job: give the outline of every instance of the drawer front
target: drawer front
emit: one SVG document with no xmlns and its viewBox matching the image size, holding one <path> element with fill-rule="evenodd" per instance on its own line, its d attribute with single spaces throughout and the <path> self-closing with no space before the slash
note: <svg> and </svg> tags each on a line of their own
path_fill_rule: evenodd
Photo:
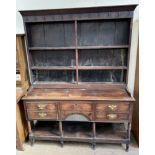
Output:
<svg viewBox="0 0 155 155">
<path fill-rule="evenodd" d="M 67 111 L 63 111 L 61 114 L 61 119 L 63 120 L 67 120 L 67 116 L 68 117 L 73 115 L 81 115 L 81 117 L 85 117 L 88 121 L 92 121 L 93 119 L 93 114 L 90 112 L 79 112 Z M 75 117 L 76 117 L 77 116 L 75 116 Z"/>
<path fill-rule="evenodd" d="M 124 120 L 128 120 L 129 119 L 129 115 L 127 114 L 113 113 L 109 113 L 97 112 L 96 115 L 96 121 L 115 121 Z"/>
<path fill-rule="evenodd" d="M 33 103 L 26 103 L 26 108 L 29 110 L 34 110 L 45 111 L 43 110 L 48 111 L 56 111 L 57 107 L 57 105 L 54 101 L 54 103 L 40 102 L 37 102 Z"/>
<path fill-rule="evenodd" d="M 57 120 L 58 118 L 57 113 L 55 112 L 46 112 L 32 111 L 27 111 L 28 117 L 30 120 L 35 120 L 33 119 L 40 120 L 49 119 L 53 120 Z"/>
<path fill-rule="evenodd" d="M 109 112 L 117 112 L 128 113 L 129 111 L 129 103 L 124 102 L 120 103 L 121 102 L 117 103 L 119 102 L 111 102 L 107 103 L 97 103 L 96 106 L 96 111 Z"/>
<path fill-rule="evenodd" d="M 87 103 L 83 102 L 85 103 L 79 102 L 65 102 L 61 104 L 61 109 L 64 111 L 90 111 L 88 112 L 92 111 L 92 104 L 91 103 Z"/>
</svg>

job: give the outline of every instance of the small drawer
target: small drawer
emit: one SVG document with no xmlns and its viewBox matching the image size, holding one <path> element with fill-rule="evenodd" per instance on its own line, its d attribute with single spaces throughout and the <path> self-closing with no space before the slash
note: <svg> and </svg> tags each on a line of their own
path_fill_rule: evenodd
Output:
<svg viewBox="0 0 155 155">
<path fill-rule="evenodd" d="M 76 118 L 76 115 L 81 115 L 81 117 L 85 117 L 86 120 L 91 121 L 92 121 L 93 117 L 93 114 L 90 112 L 79 112 L 67 111 L 63 111 L 61 115 L 61 119 L 64 120 L 68 119 L 67 118 L 67 117 L 75 115 Z"/>
<path fill-rule="evenodd" d="M 128 116 L 130 115 L 126 114 L 114 113 L 107 113 L 97 112 L 96 115 L 96 121 L 115 121 L 124 120 L 128 120 L 129 119 Z"/>
<path fill-rule="evenodd" d="M 57 107 L 56 109 L 56 103 L 54 102 L 55 103 L 43 102 L 42 102 L 28 103 L 30 102 L 26 103 L 26 106 L 28 110 L 40 110 L 38 111 L 42 110 L 43 112 L 43 110 L 48 111 L 56 111 Z"/>
<path fill-rule="evenodd" d="M 61 104 L 61 109 L 64 111 L 91 111 L 92 109 L 92 104 L 90 103 L 84 103 L 86 102 L 83 103 L 79 102 L 81 103 L 77 102 L 66 102 Z"/>
<path fill-rule="evenodd" d="M 45 119 L 57 120 L 58 118 L 57 113 L 55 112 L 45 112 L 31 111 L 27 111 L 28 117 L 30 120 L 36 120 L 34 119 L 38 120 Z"/>
<path fill-rule="evenodd" d="M 117 112 L 128 113 L 129 111 L 129 103 L 123 102 L 119 103 L 121 102 L 109 102 L 105 103 L 97 103 L 96 106 L 96 111 L 109 112 Z"/>
</svg>

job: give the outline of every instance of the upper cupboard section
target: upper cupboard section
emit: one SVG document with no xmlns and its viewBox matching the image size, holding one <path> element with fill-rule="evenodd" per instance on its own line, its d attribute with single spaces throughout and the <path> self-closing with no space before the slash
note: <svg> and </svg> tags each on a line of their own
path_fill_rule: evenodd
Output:
<svg viewBox="0 0 155 155">
<path fill-rule="evenodd" d="M 27 23 L 27 31 L 29 47 L 72 47 L 74 48 L 77 41 L 77 48 L 83 46 L 111 46 L 124 45 L 128 45 L 129 40 L 130 20 L 128 19 L 116 19 L 114 20 L 100 20 L 82 21 L 78 21 L 77 24 L 77 30 L 75 30 L 76 26 L 74 21 L 66 22 L 49 22 Z"/>
</svg>

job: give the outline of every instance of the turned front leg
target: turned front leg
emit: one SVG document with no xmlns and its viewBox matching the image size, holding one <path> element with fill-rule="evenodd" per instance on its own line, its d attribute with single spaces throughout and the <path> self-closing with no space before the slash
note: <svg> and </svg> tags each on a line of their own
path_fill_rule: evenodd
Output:
<svg viewBox="0 0 155 155">
<path fill-rule="evenodd" d="M 28 125 L 29 137 L 29 139 L 31 146 L 34 144 L 35 140 L 34 136 L 32 132 L 31 126 L 31 122 L 29 121 L 27 121 Z"/>
<path fill-rule="evenodd" d="M 127 130 L 127 139 L 129 140 L 126 144 L 126 150 L 128 153 L 129 149 L 130 137 L 131 136 L 130 132 L 131 134 L 131 123 L 128 123 Z"/>
<path fill-rule="evenodd" d="M 95 149 L 96 145 L 96 139 L 95 141 L 96 135 L 96 124 L 97 123 L 93 122 L 93 137 L 92 148 Z"/>
<path fill-rule="evenodd" d="M 63 135 L 62 123 L 63 122 L 59 121 L 59 128 L 61 136 L 60 141 L 62 148 L 64 144 Z"/>
</svg>

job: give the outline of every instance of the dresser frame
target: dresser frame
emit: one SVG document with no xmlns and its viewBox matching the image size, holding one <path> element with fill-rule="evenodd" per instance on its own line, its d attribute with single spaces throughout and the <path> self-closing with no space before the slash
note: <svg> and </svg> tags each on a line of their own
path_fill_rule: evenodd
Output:
<svg viewBox="0 0 155 155">
<path fill-rule="evenodd" d="M 87 8 L 63 9 L 50 10 L 20 11 L 23 17 L 26 35 L 26 43 L 29 72 L 31 87 L 28 92 L 23 98 L 29 133 L 29 139 L 32 145 L 35 140 L 48 140 L 59 141 L 63 147 L 64 141 L 70 141 L 87 142 L 91 143 L 93 148 L 95 148 L 96 143 L 122 143 L 126 144 L 126 152 L 129 148 L 133 105 L 134 99 L 127 90 L 128 73 L 130 52 L 130 44 L 132 28 L 132 24 L 133 12 L 136 6 L 137 5 L 130 5 L 126 6 L 101 7 Z M 129 36 L 127 45 L 101 45 L 93 46 L 94 42 L 90 40 L 91 45 L 83 46 L 84 43 L 81 42 L 79 47 L 79 40 L 77 39 L 79 23 L 84 21 L 88 22 L 92 20 L 97 21 L 107 20 L 109 21 L 118 20 L 118 24 L 120 20 L 124 20 L 129 23 Z M 80 50 L 95 50 L 97 49 L 127 49 L 128 53 L 127 58 L 128 56 L 127 62 L 125 66 L 94 66 L 90 68 L 90 66 L 83 66 L 79 67 L 79 63 L 78 58 Z M 64 46 L 49 46 L 48 40 L 39 38 L 38 33 L 35 33 L 36 25 L 40 23 L 51 23 L 54 22 L 72 22 L 75 35 L 74 42 L 71 38 L 68 43 L 72 44 L 73 41 L 74 46 L 66 47 L 66 45 L 60 41 Z M 30 54 L 30 51 L 40 51 L 43 50 L 47 51 L 52 50 L 75 50 L 75 63 L 72 68 L 63 66 L 42 66 L 31 65 L 34 63 Z M 82 76 L 81 70 L 117 70 L 115 71 L 121 70 L 123 75 L 119 82 L 99 82 L 95 83 L 91 81 L 85 82 Z M 54 82 L 38 82 L 38 79 L 45 78 L 46 74 L 38 78 L 39 73 L 38 70 L 48 71 L 49 70 L 67 70 L 68 72 L 74 70 L 75 76 L 72 72 L 72 79 L 68 78 L 70 80 L 74 81 L 73 83 L 63 82 L 65 83 Z M 74 114 L 84 116 L 83 121 L 78 120 L 74 120 L 77 116 L 72 120 L 67 120 L 67 116 Z M 30 29 L 28 24 L 34 24 L 34 26 Z M 82 23 L 81 27 L 89 26 Z M 121 33 L 121 31 L 115 30 L 115 33 Z M 118 42 L 124 38 L 126 40 L 125 36 L 122 35 L 122 38 Z M 31 32 L 31 40 L 30 42 L 29 36 Z M 67 27 L 72 29 L 72 25 Z M 40 36 L 42 36 L 41 31 L 40 29 Z M 91 129 L 87 127 L 91 125 Z M 41 125 L 41 130 L 38 126 Z M 47 46 L 41 46 L 45 44 L 47 45 Z M 45 35 L 45 31 L 42 33 Z M 74 130 L 76 134 L 74 136 Z M 33 46 L 38 45 L 40 46 Z"/>
</svg>

